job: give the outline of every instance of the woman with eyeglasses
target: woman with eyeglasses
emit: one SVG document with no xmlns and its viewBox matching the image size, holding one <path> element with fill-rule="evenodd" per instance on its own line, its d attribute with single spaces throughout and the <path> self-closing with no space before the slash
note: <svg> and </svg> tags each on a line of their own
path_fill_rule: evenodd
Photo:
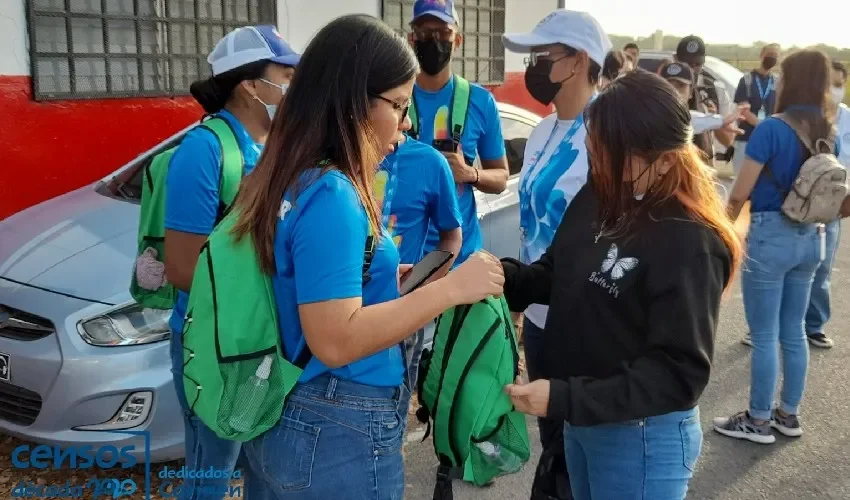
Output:
<svg viewBox="0 0 850 500">
<path fill-rule="evenodd" d="M 646 71 L 637 70 L 616 80 L 590 104 L 584 115 L 588 130 L 587 144 L 590 160 L 590 180 L 566 211 L 550 248 L 532 265 L 504 258 L 506 298 L 512 310 L 521 310 L 533 302 L 550 306 L 543 334 L 545 357 L 542 378 L 527 384 L 519 382 L 506 388 L 517 408 L 525 413 L 562 421 L 572 494 L 578 500 L 603 499 L 683 500 L 701 449 L 702 436 L 697 403 L 709 380 L 721 298 L 734 276 L 741 258 L 742 246 L 713 183 L 712 175 L 693 143 L 688 109 L 668 82 Z"/>
<path fill-rule="evenodd" d="M 253 238 L 262 267 L 271 275 L 279 314 L 282 343 L 293 361 L 307 353 L 310 357 L 300 380 L 289 395 L 279 425 L 244 445 L 248 463 L 246 497 L 253 498 L 302 499 L 402 499 L 405 484 L 401 449 L 406 420 L 399 403 L 405 392 L 402 342 L 449 307 L 475 302 L 502 291 L 503 275 L 497 259 L 478 252 L 447 276 L 399 297 L 399 252 L 382 224 L 372 185 L 380 163 L 395 147 L 411 124 L 406 116 L 418 67 L 415 55 L 404 39 L 379 20 L 362 14 L 340 17 L 320 30 L 305 51 L 280 113 L 288 118 L 274 122 L 264 154 L 254 172 L 245 181 L 236 202 L 236 236 Z"/>
<path fill-rule="evenodd" d="M 171 330 L 172 371 L 177 394 L 184 416 L 186 467 L 190 470 L 233 470 L 241 448 L 240 443 L 221 439 L 192 413 L 184 394 L 182 331 L 190 287 L 200 249 L 226 209 L 222 186 L 223 156 L 232 154 L 213 132 L 210 119 L 186 134 L 170 161 L 166 184 L 164 258 L 166 279 L 180 290 L 169 323 Z M 190 88 L 192 95 L 208 114 L 235 138 L 244 173 L 251 172 L 258 160 L 270 130 L 277 106 L 282 100 L 300 58 L 282 38 L 273 26 L 249 26 L 235 29 L 219 41 L 208 58 L 212 74 L 211 78 L 193 83 Z M 179 498 L 193 498 L 192 491 L 219 490 L 224 481 L 210 478 L 192 477 L 187 479 Z M 156 269 L 143 261 L 154 257 L 143 255 L 138 269 Z M 210 500 L 224 497 L 211 493 Z"/>
</svg>

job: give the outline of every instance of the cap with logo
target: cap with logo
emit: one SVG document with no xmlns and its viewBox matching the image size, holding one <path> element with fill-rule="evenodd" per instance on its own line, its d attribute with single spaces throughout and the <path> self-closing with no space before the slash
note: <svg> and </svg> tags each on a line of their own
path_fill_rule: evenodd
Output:
<svg viewBox="0 0 850 500">
<path fill-rule="evenodd" d="M 688 64 L 704 64 L 706 53 L 706 47 L 704 41 L 699 37 L 692 34 L 681 39 L 677 47 L 676 56 L 679 61 Z"/>
<path fill-rule="evenodd" d="M 413 9 L 413 22 L 424 16 L 433 16 L 449 24 L 459 24 L 459 17 L 455 8 L 453 0 L 416 0 Z"/>
<path fill-rule="evenodd" d="M 675 62 L 673 62 L 664 67 L 661 74 L 662 77 L 668 80 L 674 80 L 689 84 L 693 84 L 693 73 L 690 67 L 686 64 Z"/>
<path fill-rule="evenodd" d="M 289 66 L 297 66 L 301 56 L 293 50 L 282 37 L 275 27 L 270 25 L 262 25 L 260 26 L 249 26 L 237 28 L 226 35 L 219 41 L 207 59 L 212 68 L 212 72 L 215 76 L 248 64 L 260 61 L 268 61 Z"/>
<path fill-rule="evenodd" d="M 530 52 L 533 47 L 557 44 L 562 44 L 587 53 L 589 58 L 602 68 L 606 56 L 612 47 L 609 37 L 595 18 L 586 12 L 559 9 L 552 12 L 540 21 L 530 33 L 510 33 L 504 35 L 504 43 L 506 48 L 514 52 L 523 53 Z"/>
</svg>

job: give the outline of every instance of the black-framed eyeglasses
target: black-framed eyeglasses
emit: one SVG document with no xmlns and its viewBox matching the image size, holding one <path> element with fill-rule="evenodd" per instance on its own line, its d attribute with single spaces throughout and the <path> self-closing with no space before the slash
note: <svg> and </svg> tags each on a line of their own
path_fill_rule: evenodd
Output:
<svg viewBox="0 0 850 500">
<path fill-rule="evenodd" d="M 415 39 L 420 41 L 437 40 L 450 41 L 455 32 L 454 28 L 449 27 L 443 28 L 428 29 L 418 28 L 413 28 L 412 32 Z"/>
<path fill-rule="evenodd" d="M 550 60 L 553 64 L 566 58 L 577 55 L 575 53 L 565 52 L 559 52 L 554 54 L 549 51 L 541 51 L 537 52 L 531 51 L 528 57 L 524 58 L 524 63 L 526 67 L 531 67 L 537 65 L 538 62 L 542 60 Z"/>
<path fill-rule="evenodd" d="M 371 97 L 379 99 L 391 105 L 395 111 L 401 111 L 399 122 L 400 124 L 404 121 L 408 114 L 409 109 L 411 104 L 409 100 L 404 104 L 400 104 L 397 102 L 387 98 L 381 95 L 374 94 L 370 94 Z"/>
</svg>

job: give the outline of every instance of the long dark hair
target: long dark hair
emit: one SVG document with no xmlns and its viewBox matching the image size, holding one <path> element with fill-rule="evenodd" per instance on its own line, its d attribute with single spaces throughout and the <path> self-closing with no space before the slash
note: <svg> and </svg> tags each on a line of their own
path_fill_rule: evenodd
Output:
<svg viewBox="0 0 850 500">
<path fill-rule="evenodd" d="M 237 85 L 243 81 L 263 78 L 267 67 L 271 62 L 266 60 L 246 64 L 207 79 L 194 82 L 190 87 L 190 92 L 195 99 L 207 113 L 217 113 L 226 105 Z"/>
<path fill-rule="evenodd" d="M 602 76 L 606 77 L 610 82 L 617 78 L 621 70 L 625 63 L 626 57 L 625 51 L 613 50 L 606 55 L 602 69 Z"/>
<path fill-rule="evenodd" d="M 831 82 L 831 61 L 824 52 L 814 49 L 804 49 L 796 52 L 786 57 L 781 64 L 781 83 L 777 97 L 776 113 L 785 113 L 803 124 L 808 130 L 812 141 L 829 138 L 832 130 L 832 126 L 827 97 Z"/>
<path fill-rule="evenodd" d="M 270 273 L 274 271 L 274 240 L 279 207 L 284 194 L 292 190 L 293 200 L 306 185 L 300 181 L 303 173 L 327 161 L 327 168 L 336 168 L 351 180 L 365 209 L 374 233 L 379 234 L 379 211 L 372 189 L 374 175 L 385 154 L 386 145 L 380 144 L 368 120 L 370 108 L 376 100 L 372 97 L 397 87 L 413 79 L 418 71 L 418 64 L 412 49 L 402 37 L 378 19 L 367 15 L 349 15 L 335 19 L 318 32 L 305 50 L 278 115 L 286 118 L 274 120 L 262 155 L 253 172 L 244 179 L 234 207 L 241 213 L 234 229 L 236 236 L 252 235 L 263 269 Z"/>
<path fill-rule="evenodd" d="M 585 111 L 590 146 L 592 187 L 598 198 L 602 224 L 616 233 L 627 233 L 631 222 L 641 213 L 672 199 L 676 200 L 694 220 L 715 230 L 730 251 L 734 276 L 742 251 L 742 245 L 715 186 L 710 169 L 702 162 L 699 152 L 693 144 L 689 110 L 680 100 L 673 86 L 660 76 L 638 69 L 614 81 Z M 662 154 L 668 152 L 676 153 L 674 164 L 670 170 L 657 178 L 640 202 L 636 201 L 633 189 L 632 156 L 643 158 L 652 165 Z"/>
</svg>

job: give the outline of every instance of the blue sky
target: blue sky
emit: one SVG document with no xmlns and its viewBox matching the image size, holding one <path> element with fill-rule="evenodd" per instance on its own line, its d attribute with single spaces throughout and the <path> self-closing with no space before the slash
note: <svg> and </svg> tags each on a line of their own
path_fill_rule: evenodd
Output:
<svg viewBox="0 0 850 500">
<path fill-rule="evenodd" d="M 567 9 L 587 11 L 596 17 L 608 33 L 620 35 L 646 36 L 658 29 L 673 35 L 685 35 L 693 33 L 702 36 L 708 43 L 733 43 L 748 45 L 757 40 L 774 41 L 786 46 L 796 45 L 801 46 L 823 43 L 839 47 L 850 47 L 850 25 L 848 17 L 850 13 L 850 2 L 840 2 L 836 0 L 788 0 L 768 1 L 760 0 L 732 1 L 644 0 L 566 0 Z"/>
</svg>

